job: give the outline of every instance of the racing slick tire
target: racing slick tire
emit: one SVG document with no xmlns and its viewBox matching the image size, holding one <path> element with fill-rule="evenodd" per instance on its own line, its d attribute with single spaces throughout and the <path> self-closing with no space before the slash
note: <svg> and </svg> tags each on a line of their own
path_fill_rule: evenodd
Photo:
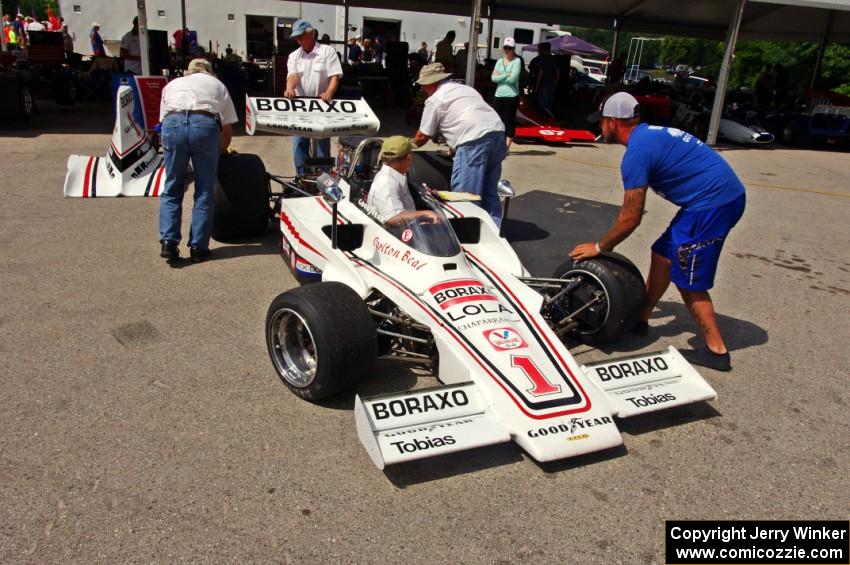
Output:
<svg viewBox="0 0 850 565">
<path fill-rule="evenodd" d="M 216 184 L 212 236 L 218 241 L 256 237 L 266 233 L 271 215 L 269 182 L 265 167 L 259 156 L 252 154 L 233 154 L 220 159 L 218 169 L 218 178 Z"/>
<path fill-rule="evenodd" d="M 569 259 L 556 268 L 553 278 L 567 278 L 580 275 L 582 284 L 559 301 L 558 305 L 565 315 L 576 310 L 598 295 L 600 303 L 585 310 L 586 314 L 577 316 L 579 324 L 570 334 L 581 342 L 591 345 L 599 345 L 613 341 L 636 325 L 645 302 L 645 284 L 639 269 L 625 256 L 612 252 L 606 252 L 594 258 L 576 262 Z"/>
<path fill-rule="evenodd" d="M 373 371 L 377 355 L 377 336 L 375 324 L 364 301 L 345 284 L 334 282 L 322 282 L 289 290 L 277 296 L 269 307 L 266 319 L 266 338 L 268 351 L 278 376 L 293 393 L 308 401 L 318 401 L 329 397 L 357 383 Z"/>
</svg>

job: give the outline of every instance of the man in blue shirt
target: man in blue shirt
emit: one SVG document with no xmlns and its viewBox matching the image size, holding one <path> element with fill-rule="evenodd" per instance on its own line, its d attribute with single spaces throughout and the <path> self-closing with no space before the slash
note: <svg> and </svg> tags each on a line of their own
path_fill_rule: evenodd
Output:
<svg viewBox="0 0 850 565">
<path fill-rule="evenodd" d="M 589 120 L 600 120 L 605 143 L 619 143 L 627 148 L 621 164 L 625 193 L 623 206 L 615 224 L 599 241 L 579 244 L 569 254 L 575 260 L 589 259 L 613 248 L 628 237 L 641 222 L 647 188 L 652 188 L 658 195 L 681 207 L 669 227 L 653 245 L 650 271 L 647 280 L 647 299 L 640 322 L 633 331 L 645 336 L 652 311 L 672 281 L 678 288 L 685 303 L 701 328 L 707 348 L 680 352 L 690 363 L 725 371 L 731 370 L 730 356 L 718 328 L 712 302 L 708 292 L 713 286 L 719 256 L 726 237 L 742 216 L 745 206 L 745 189 L 733 170 L 720 156 L 694 136 L 677 129 L 641 124 L 637 99 L 623 91 L 608 98 L 600 112 L 590 116 Z"/>
</svg>

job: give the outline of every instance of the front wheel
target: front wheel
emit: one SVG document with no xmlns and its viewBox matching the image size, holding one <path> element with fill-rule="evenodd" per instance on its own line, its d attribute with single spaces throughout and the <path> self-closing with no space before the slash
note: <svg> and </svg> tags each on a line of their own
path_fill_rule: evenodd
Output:
<svg viewBox="0 0 850 565">
<path fill-rule="evenodd" d="M 377 353 L 377 339 L 376 326 L 363 300 L 346 285 L 335 282 L 323 282 L 286 291 L 275 298 L 268 310 L 266 321 L 267 348 L 278 376 L 293 393 L 307 400 L 314 401 L 327 398 L 357 383 L 373 371 Z"/>
<path fill-rule="evenodd" d="M 553 306 L 553 321 L 560 321 L 571 317 L 573 328 L 569 334 L 582 342 L 591 345 L 599 345 L 610 342 L 624 334 L 637 323 L 645 301 L 645 286 L 641 273 L 631 261 L 617 253 L 607 252 L 595 258 L 576 262 L 569 259 L 560 265 L 554 272 L 553 278 L 575 278 L 580 282 L 576 288 L 559 299 Z"/>
</svg>

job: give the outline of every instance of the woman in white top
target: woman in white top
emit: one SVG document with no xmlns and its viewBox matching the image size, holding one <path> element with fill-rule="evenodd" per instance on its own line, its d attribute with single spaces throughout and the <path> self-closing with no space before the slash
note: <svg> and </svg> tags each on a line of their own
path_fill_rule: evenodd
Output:
<svg viewBox="0 0 850 565">
<path fill-rule="evenodd" d="M 492 82 L 497 84 L 495 96 L 494 107 L 505 126 L 506 142 L 507 148 L 510 148 L 515 132 L 516 113 L 519 105 L 519 83 L 521 71 L 521 61 L 515 54 L 515 40 L 511 37 L 507 37 L 503 43 L 504 57 L 497 62 L 491 77 Z"/>
</svg>

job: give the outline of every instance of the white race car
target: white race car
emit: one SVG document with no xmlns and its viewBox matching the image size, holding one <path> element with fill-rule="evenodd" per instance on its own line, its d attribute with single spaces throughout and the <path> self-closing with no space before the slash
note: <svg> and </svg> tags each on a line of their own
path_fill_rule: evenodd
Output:
<svg viewBox="0 0 850 565">
<path fill-rule="evenodd" d="M 585 365 L 578 364 L 562 341 L 569 336 L 591 344 L 607 342 L 633 327 L 643 302 L 644 284 L 639 272 L 626 258 L 613 253 L 578 263 L 567 261 L 549 278 L 532 278 L 488 214 L 463 194 L 442 192 L 417 181 L 408 184 L 418 208 L 437 212 L 439 223 L 412 222 L 392 229 L 365 201 L 382 140 L 365 138 L 339 144 L 348 157 L 337 163 L 338 176 L 324 175 L 315 178 L 313 195 L 301 184 L 298 193 L 279 199 L 281 252 L 297 276 L 318 281 L 282 293 L 271 302 L 266 319 L 266 342 L 274 368 L 289 390 L 308 400 L 324 399 L 375 375 L 375 360 L 383 355 L 430 367 L 442 386 L 368 398 L 356 397 L 354 414 L 359 438 L 377 467 L 513 440 L 538 461 L 550 461 L 613 447 L 623 443 L 614 419 L 715 398 L 715 392 L 673 347 L 657 353 Z M 422 179 L 426 159 L 418 152 L 410 179 Z M 262 121 L 274 123 L 274 110 L 258 112 Z M 502 196 L 513 196 L 510 184 L 501 182 Z"/>
<path fill-rule="evenodd" d="M 220 159 L 213 234 L 218 239 L 258 235 L 266 230 L 270 218 L 279 215 L 281 253 L 300 281 L 314 282 L 279 294 L 268 309 L 265 331 L 269 354 L 276 372 L 291 391 L 308 400 L 324 399 L 375 375 L 375 359 L 384 355 L 430 368 L 442 386 L 368 398 L 356 397 L 354 415 L 359 438 L 377 467 L 513 440 L 538 461 L 550 461 L 613 447 L 623 443 L 614 419 L 715 398 L 715 392 L 673 347 L 661 352 L 584 365 L 577 363 L 563 342 L 568 337 L 592 344 L 608 342 L 634 326 L 645 294 L 640 272 L 625 258 L 616 254 L 560 266 L 550 278 L 532 278 L 488 214 L 462 194 L 438 191 L 449 183 L 428 166 L 433 157 L 417 151 L 409 188 L 418 208 L 434 210 L 440 222 L 389 228 L 365 200 L 377 166 L 382 139 L 340 138 L 338 159 L 310 161 L 307 173 L 291 179 L 268 174 L 257 155 L 240 154 Z M 163 184 L 162 156 L 132 121 L 130 97 L 119 90 L 119 116 L 107 158 L 71 156 L 65 184 L 66 197 L 157 196 Z M 249 97 L 246 115 L 248 134 L 265 131 L 322 137 L 336 133 L 375 134 L 380 123 L 364 101 L 329 102 Z M 513 192 L 507 182 L 500 183 L 506 212 Z M 283 188 L 278 194 L 271 191 L 272 181 Z"/>
</svg>

